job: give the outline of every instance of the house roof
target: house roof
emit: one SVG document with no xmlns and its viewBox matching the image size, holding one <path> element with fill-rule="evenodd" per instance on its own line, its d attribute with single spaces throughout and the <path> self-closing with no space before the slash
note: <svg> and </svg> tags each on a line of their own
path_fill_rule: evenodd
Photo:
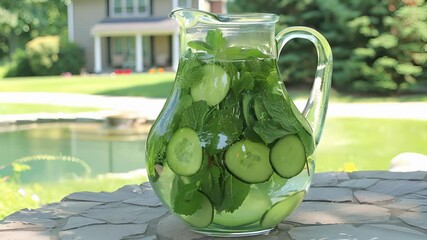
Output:
<svg viewBox="0 0 427 240">
<path fill-rule="evenodd" d="M 178 31 L 178 25 L 174 20 L 167 18 L 150 17 L 148 18 L 106 18 L 94 25 L 91 29 L 91 34 L 99 36 L 114 36 L 133 35 L 137 34 L 148 35 L 153 35 L 172 34 Z"/>
</svg>

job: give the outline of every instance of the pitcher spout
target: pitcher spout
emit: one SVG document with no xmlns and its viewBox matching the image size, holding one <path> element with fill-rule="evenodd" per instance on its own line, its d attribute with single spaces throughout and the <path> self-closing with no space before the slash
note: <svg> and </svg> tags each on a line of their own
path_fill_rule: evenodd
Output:
<svg viewBox="0 0 427 240">
<path fill-rule="evenodd" d="M 177 8 L 173 10 L 170 12 L 169 17 L 176 20 L 180 28 L 190 28 L 198 24 L 198 23 L 211 24 L 216 24 L 220 22 L 218 15 L 212 13 L 199 10 L 190 8 Z"/>
</svg>

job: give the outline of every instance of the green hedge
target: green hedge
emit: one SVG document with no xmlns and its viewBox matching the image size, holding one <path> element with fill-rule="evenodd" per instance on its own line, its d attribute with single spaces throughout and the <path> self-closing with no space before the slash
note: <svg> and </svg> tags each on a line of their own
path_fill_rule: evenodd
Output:
<svg viewBox="0 0 427 240">
<path fill-rule="evenodd" d="M 6 76 L 10 77 L 13 76 L 27 76 L 36 75 L 40 76 L 53 75 L 58 75 L 67 72 L 74 74 L 80 74 L 80 69 L 84 66 L 83 51 L 76 44 L 63 41 L 61 41 L 59 36 L 44 36 L 35 38 L 26 44 L 25 50 L 18 49 L 15 53 L 13 58 L 11 67 Z"/>
<path fill-rule="evenodd" d="M 329 41 L 333 50 L 334 58 L 333 86 L 338 89 L 361 92 L 392 93 L 414 89 L 427 83 L 427 5 L 424 0 L 404 0 L 400 1 L 390 0 L 375 1 L 357 0 L 350 1 L 346 0 L 270 0 L 254 1 L 236 0 L 229 3 L 229 11 L 234 12 L 267 12 L 280 14 L 279 29 L 290 26 L 302 25 L 314 28 L 323 34 Z M 279 62 L 283 76 L 288 84 L 307 82 L 312 82 L 316 60 L 314 48 L 306 41 L 293 41 L 284 48 Z"/>
</svg>

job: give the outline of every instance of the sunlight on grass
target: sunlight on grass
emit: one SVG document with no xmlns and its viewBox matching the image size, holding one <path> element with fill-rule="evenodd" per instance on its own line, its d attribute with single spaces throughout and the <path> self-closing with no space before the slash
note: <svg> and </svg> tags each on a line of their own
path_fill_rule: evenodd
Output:
<svg viewBox="0 0 427 240">
<path fill-rule="evenodd" d="M 149 74 L 111 75 L 93 75 L 79 76 L 63 77 L 59 76 L 7 78 L 0 80 L 0 92 L 52 92 L 75 93 L 92 94 L 118 96 L 134 96 L 159 97 L 167 97 L 172 87 L 175 73 L 170 73 Z"/>
<path fill-rule="evenodd" d="M 423 154 L 427 154 L 427 148 L 424 146 L 427 141 L 427 126 L 426 121 L 418 120 L 373 119 L 355 118 L 328 118 L 323 136 L 317 149 L 317 153 L 316 172 L 333 171 L 346 170 L 344 171 L 365 170 L 388 170 L 391 159 L 400 153 L 405 152 L 415 152 Z"/>
</svg>

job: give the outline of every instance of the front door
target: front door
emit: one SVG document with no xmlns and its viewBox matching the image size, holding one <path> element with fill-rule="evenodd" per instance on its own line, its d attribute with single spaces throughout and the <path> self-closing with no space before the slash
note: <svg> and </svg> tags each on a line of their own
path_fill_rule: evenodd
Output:
<svg viewBox="0 0 427 240">
<path fill-rule="evenodd" d="M 135 51 L 136 47 L 136 43 L 135 36 L 130 36 L 128 37 L 113 37 L 111 41 L 112 41 L 111 48 L 111 64 L 113 68 L 124 68 L 135 69 L 136 57 L 136 53 Z M 151 67 L 151 50 L 150 38 L 146 36 L 143 37 L 142 51 L 143 61 L 144 67 Z"/>
</svg>

